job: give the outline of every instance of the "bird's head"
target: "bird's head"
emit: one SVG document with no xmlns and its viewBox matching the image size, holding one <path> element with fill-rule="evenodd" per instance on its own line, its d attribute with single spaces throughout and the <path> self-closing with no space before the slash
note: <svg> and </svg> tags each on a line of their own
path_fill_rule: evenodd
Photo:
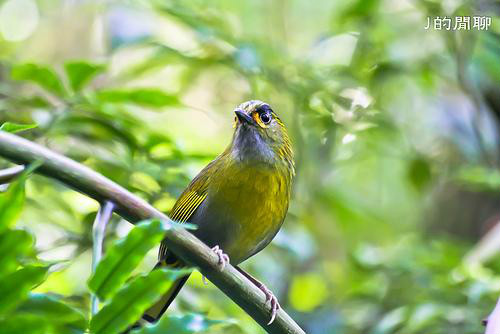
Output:
<svg viewBox="0 0 500 334">
<path fill-rule="evenodd" d="M 293 171 L 294 165 L 291 143 L 285 125 L 267 103 L 257 100 L 251 100 L 241 104 L 234 110 L 235 114 L 235 130 L 231 147 L 231 153 L 236 160 L 253 162 L 252 161 L 263 163 L 274 164 L 280 162 L 285 162 Z"/>
</svg>

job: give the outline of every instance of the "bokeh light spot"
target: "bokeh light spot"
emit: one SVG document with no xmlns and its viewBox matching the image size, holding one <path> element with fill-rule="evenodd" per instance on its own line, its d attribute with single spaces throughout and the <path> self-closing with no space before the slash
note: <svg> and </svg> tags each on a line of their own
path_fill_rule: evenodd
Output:
<svg viewBox="0 0 500 334">
<path fill-rule="evenodd" d="M 9 0 L 4 3 L 0 10 L 0 31 L 5 40 L 14 42 L 17 41 L 21 41 L 29 37 L 34 31 L 38 25 L 39 17 L 38 8 L 36 4 L 33 0 Z"/>
</svg>

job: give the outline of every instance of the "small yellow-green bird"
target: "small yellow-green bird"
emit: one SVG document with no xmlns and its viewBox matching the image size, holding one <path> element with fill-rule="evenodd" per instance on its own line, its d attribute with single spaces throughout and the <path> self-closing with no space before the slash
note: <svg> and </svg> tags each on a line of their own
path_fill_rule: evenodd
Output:
<svg viewBox="0 0 500 334">
<path fill-rule="evenodd" d="M 235 110 L 235 130 L 231 143 L 224 152 L 206 166 L 191 182 L 176 202 L 170 214 L 171 219 L 178 222 L 188 222 L 198 226 L 192 233 L 210 247 L 219 257 L 219 263 L 222 268 L 227 261 L 235 266 L 257 253 L 270 243 L 281 227 L 288 209 L 293 178 L 295 174 L 294 159 L 290 140 L 285 126 L 268 104 L 257 100 L 252 100 L 241 104 Z M 184 276 L 176 281 L 168 292 L 152 307 L 143 315 L 143 319 L 153 323 L 165 312 L 188 278 Z M 160 247 L 158 267 L 163 266 L 180 269 L 185 264 L 166 248 L 164 241 Z M 270 323 L 274 320 L 276 313 L 280 306 L 277 300 L 266 286 L 240 269 L 236 267 L 263 291 L 271 305 Z"/>
</svg>

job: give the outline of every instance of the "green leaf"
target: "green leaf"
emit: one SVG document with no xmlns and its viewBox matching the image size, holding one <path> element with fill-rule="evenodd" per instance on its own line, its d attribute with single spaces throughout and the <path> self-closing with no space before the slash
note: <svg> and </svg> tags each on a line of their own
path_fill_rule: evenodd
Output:
<svg viewBox="0 0 500 334">
<path fill-rule="evenodd" d="M 65 71 L 67 76 L 69 80 L 70 85 L 74 92 L 80 91 L 88 82 L 98 74 L 105 70 L 105 66 L 100 64 L 93 64 L 88 62 L 82 61 L 77 61 L 75 62 L 70 62 L 65 64 Z"/>
<path fill-rule="evenodd" d="M 148 251 L 159 243 L 163 238 L 166 230 L 163 223 L 157 219 L 140 223 L 133 228 L 125 238 L 118 241 L 109 248 L 104 257 L 98 265 L 95 272 L 88 282 L 89 289 L 97 295 L 102 300 L 106 299 L 119 289 L 122 284 L 126 281 L 130 274 L 142 260 Z"/>
<path fill-rule="evenodd" d="M 222 324 L 228 324 L 233 323 L 232 321 L 222 320 L 213 320 L 205 318 L 203 315 L 196 314 L 176 315 L 170 315 L 166 314 L 155 324 L 147 325 L 138 330 L 133 331 L 132 334 L 157 334 L 170 333 L 181 334 L 202 333 L 210 330 L 212 326 Z"/>
<path fill-rule="evenodd" d="M 146 310 L 158 300 L 171 286 L 176 279 L 188 273 L 186 270 L 172 270 L 159 269 L 151 271 L 148 275 L 138 277 L 121 289 L 108 304 L 103 307 L 91 320 L 90 325 L 90 332 L 96 334 L 111 334 L 120 333 L 138 320 Z"/>
<path fill-rule="evenodd" d="M 12 68 L 11 75 L 13 79 L 18 80 L 30 81 L 37 84 L 41 87 L 50 92 L 58 96 L 65 96 L 65 90 L 63 85 L 61 81 L 55 72 L 51 68 L 37 64 L 31 63 L 26 63 L 24 64 L 17 65 Z"/>
<path fill-rule="evenodd" d="M 25 313 L 33 315 L 37 315 L 46 319 L 53 324 L 58 324 L 58 327 L 69 327 L 78 329 L 83 332 L 87 326 L 87 322 L 83 314 L 79 311 L 67 305 L 54 296 L 50 296 L 45 294 L 30 294 L 28 299 L 16 310 L 16 314 Z"/>
<path fill-rule="evenodd" d="M 25 199 L 25 189 L 24 185 L 27 178 L 42 162 L 35 162 L 25 169 L 22 174 L 18 177 L 16 181 L 12 182 L 4 193 L 0 194 L 0 232 L 11 226 L 16 221 L 22 210 Z"/>
<path fill-rule="evenodd" d="M 37 126 L 37 124 L 19 124 L 7 122 L 5 122 L 0 126 L 0 130 L 12 133 L 14 133 L 30 129 L 38 127 Z"/>
<path fill-rule="evenodd" d="M 167 94 L 158 89 L 150 88 L 137 88 L 139 89 L 121 90 L 105 90 L 99 91 L 97 97 L 101 102 L 116 103 L 124 103 L 135 104 L 150 107 L 157 108 L 179 104 L 177 97 L 172 95 Z"/>
<path fill-rule="evenodd" d="M 0 277 L 6 273 L 10 273 L 15 270 L 18 266 L 18 257 L 25 254 L 29 252 L 34 242 L 34 238 L 30 234 L 25 231 L 21 230 L 14 230 L 10 231 L 6 231 L 0 234 Z"/>
<path fill-rule="evenodd" d="M 0 282 L 0 314 L 5 313 L 13 309 L 27 298 L 29 291 L 35 286 L 40 283 L 45 279 L 48 268 L 46 267 L 32 266 L 27 266 L 23 268 L 3 277 Z"/>
<path fill-rule="evenodd" d="M 42 317 L 36 315 L 22 314 L 12 314 L 5 318 L 0 320 L 0 326 L 2 334 L 44 334 L 48 332 L 49 328 L 49 324 L 48 320 Z"/>
<path fill-rule="evenodd" d="M 22 210 L 24 204 L 25 198 L 25 177 L 19 177 L 18 179 L 10 184 L 6 192 L 0 194 L 0 232 L 4 230 L 14 224 L 19 216 Z"/>
</svg>

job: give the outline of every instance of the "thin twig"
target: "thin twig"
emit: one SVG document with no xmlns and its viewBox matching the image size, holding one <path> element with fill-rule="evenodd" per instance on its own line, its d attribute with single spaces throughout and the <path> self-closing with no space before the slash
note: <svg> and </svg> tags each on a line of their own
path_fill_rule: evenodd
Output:
<svg viewBox="0 0 500 334">
<path fill-rule="evenodd" d="M 166 222 L 171 222 L 168 217 L 140 198 L 134 195 L 122 187 L 89 168 L 39 145 L 12 134 L 0 131 L 0 155 L 14 162 L 21 164 L 27 164 L 39 160 L 44 162 L 35 172 L 58 180 L 80 192 L 101 202 L 112 201 L 116 207 L 115 212 L 132 223 L 151 218 L 159 218 Z M 171 229 L 166 232 L 165 241 L 168 247 L 179 257 L 188 264 L 199 268 L 200 272 L 243 309 L 250 316 L 256 321 L 270 334 L 304 334 L 304 332 L 283 309 L 278 310 L 275 321 L 267 326 L 271 315 L 263 293 L 242 274 L 231 265 L 227 265 L 221 270 L 218 264 L 219 259 L 206 245 L 186 230 L 181 228 L 175 228 L 173 224 Z"/>
<path fill-rule="evenodd" d="M 94 273 L 101 259 L 102 255 L 102 248 L 107 224 L 111 218 L 114 206 L 113 202 L 107 201 L 102 205 L 101 205 L 96 216 L 93 226 L 93 245 L 92 268 L 92 273 Z M 91 314 L 94 315 L 98 312 L 99 304 L 98 297 L 94 294 L 92 294 L 91 301 Z"/>
<path fill-rule="evenodd" d="M 16 166 L 1 170 L 0 171 L 0 185 L 3 184 L 9 183 L 23 172 L 25 168 L 24 166 L 20 165 L 21 166 Z"/>
</svg>

